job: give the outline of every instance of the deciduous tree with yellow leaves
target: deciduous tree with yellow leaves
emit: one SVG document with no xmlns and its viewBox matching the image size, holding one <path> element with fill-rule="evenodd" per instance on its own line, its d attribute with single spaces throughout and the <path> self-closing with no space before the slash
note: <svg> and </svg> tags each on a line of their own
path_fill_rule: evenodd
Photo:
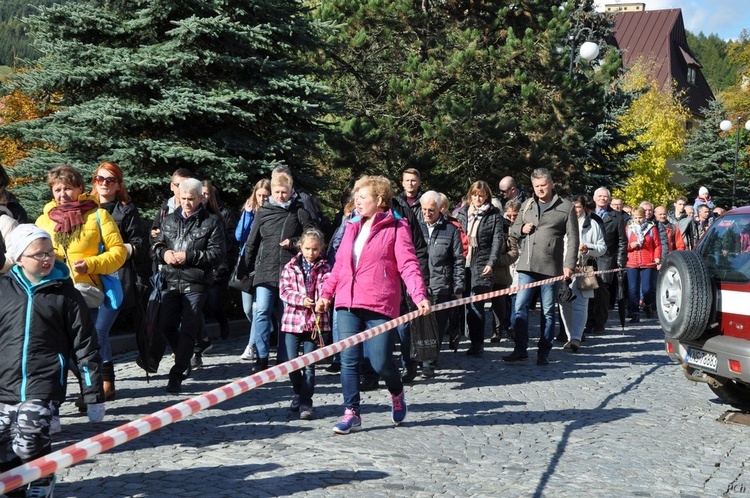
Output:
<svg viewBox="0 0 750 498">
<path fill-rule="evenodd" d="M 645 200 L 658 204 L 666 205 L 674 199 L 678 190 L 671 180 L 672 174 L 667 168 L 667 161 L 679 156 L 683 148 L 687 135 L 685 124 L 689 117 L 689 112 L 682 104 L 679 96 L 671 86 L 660 88 L 654 76 L 654 63 L 640 58 L 622 78 L 621 86 L 627 91 L 641 91 L 640 96 L 634 100 L 629 110 L 619 119 L 619 130 L 626 135 L 634 135 L 637 143 L 642 146 L 642 152 L 629 164 L 633 174 L 622 191 L 616 191 L 615 194 L 623 197 L 628 204 L 636 205 Z"/>
</svg>

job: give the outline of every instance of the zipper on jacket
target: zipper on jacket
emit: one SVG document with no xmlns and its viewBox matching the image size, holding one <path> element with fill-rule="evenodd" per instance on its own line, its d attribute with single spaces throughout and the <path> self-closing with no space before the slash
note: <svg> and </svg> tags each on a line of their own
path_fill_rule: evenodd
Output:
<svg viewBox="0 0 750 498">
<path fill-rule="evenodd" d="M 90 371 L 87 365 L 82 368 L 83 374 L 83 379 L 87 387 L 91 387 L 92 385 L 90 374 Z"/>
<path fill-rule="evenodd" d="M 24 341 L 22 355 L 22 361 L 21 365 L 22 371 L 22 377 L 20 393 L 20 401 L 25 403 L 26 399 L 27 377 L 28 373 L 27 368 L 29 343 L 30 341 L 30 332 L 29 334 L 31 315 L 33 308 L 33 294 L 28 294 L 26 314 L 24 336 Z"/>
<path fill-rule="evenodd" d="M 61 386 L 65 385 L 65 377 L 66 371 L 65 364 L 65 360 L 62 354 L 58 353 L 58 360 L 60 364 L 60 377 L 59 381 Z"/>
</svg>

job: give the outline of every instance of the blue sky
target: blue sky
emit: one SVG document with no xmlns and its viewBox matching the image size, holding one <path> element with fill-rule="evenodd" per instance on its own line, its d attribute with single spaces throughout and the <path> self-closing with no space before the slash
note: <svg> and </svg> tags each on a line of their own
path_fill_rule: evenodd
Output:
<svg viewBox="0 0 750 498">
<path fill-rule="evenodd" d="M 623 2 L 642 1 L 646 4 L 646 10 L 681 8 L 686 30 L 697 34 L 702 31 L 706 35 L 717 33 L 723 40 L 736 39 L 744 27 L 750 32 L 750 0 L 622 0 Z M 617 3 L 616 0 L 598 0 L 600 6 L 612 3 Z"/>
</svg>

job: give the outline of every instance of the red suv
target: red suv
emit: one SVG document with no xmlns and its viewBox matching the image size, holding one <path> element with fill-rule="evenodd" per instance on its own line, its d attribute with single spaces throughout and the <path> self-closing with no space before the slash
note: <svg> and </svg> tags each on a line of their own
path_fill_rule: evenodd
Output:
<svg viewBox="0 0 750 498">
<path fill-rule="evenodd" d="M 658 316 L 666 337 L 666 349 L 671 358 L 682 365 L 687 379 L 706 383 L 713 392 L 727 403 L 739 408 L 750 409 L 750 207 L 742 207 L 728 212 L 716 219 L 701 239 L 695 251 L 676 251 L 669 254 L 658 275 L 656 304 Z"/>
</svg>

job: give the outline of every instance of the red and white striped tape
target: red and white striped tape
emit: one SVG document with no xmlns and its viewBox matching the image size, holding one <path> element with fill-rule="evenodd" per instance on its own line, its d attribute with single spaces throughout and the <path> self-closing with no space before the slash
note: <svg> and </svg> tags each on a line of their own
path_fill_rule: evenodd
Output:
<svg viewBox="0 0 750 498">
<path fill-rule="evenodd" d="M 79 442 L 0 474 L 0 493 L 5 493 L 30 482 L 68 467 L 141 436 L 178 421 L 201 410 L 211 407 L 262 385 L 284 377 L 292 372 L 331 356 L 343 350 L 390 330 L 419 316 L 420 311 L 414 311 L 332 344 L 247 377 L 242 378 L 220 387 L 172 406 Z M 450 301 L 433 306 L 434 312 L 517 292 L 521 290 L 536 287 L 563 280 L 563 275 L 532 283 Z M 593 274 L 601 274 L 622 271 L 619 269 L 589 272 Z M 573 276 L 582 276 L 587 273 L 578 273 Z"/>
</svg>

